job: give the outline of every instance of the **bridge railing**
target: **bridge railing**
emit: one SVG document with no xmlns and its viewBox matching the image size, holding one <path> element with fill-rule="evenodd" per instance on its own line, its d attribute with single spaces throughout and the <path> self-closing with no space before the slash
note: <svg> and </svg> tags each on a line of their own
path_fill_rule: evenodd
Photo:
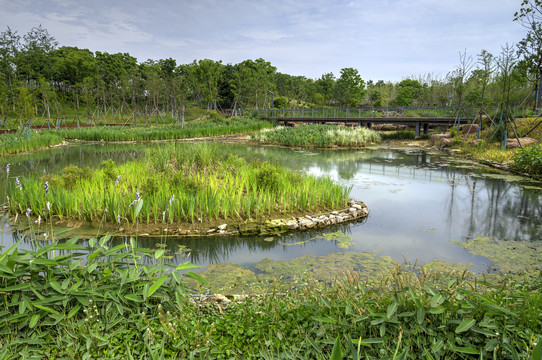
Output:
<svg viewBox="0 0 542 360">
<path fill-rule="evenodd" d="M 402 117 L 400 118 L 450 118 L 460 116 L 461 118 L 472 119 L 480 113 L 480 107 L 464 107 L 458 112 L 457 108 L 447 107 L 389 107 L 385 108 L 341 108 L 297 109 L 272 109 L 252 110 L 261 117 L 277 119 L 284 118 L 316 119 L 320 118 L 331 119 L 341 119 L 372 118 L 381 119 Z M 499 107 L 484 107 L 484 112 L 493 118 L 498 119 L 501 111 Z M 511 109 L 514 117 L 524 117 L 527 112 L 524 107 L 515 107 Z"/>
</svg>

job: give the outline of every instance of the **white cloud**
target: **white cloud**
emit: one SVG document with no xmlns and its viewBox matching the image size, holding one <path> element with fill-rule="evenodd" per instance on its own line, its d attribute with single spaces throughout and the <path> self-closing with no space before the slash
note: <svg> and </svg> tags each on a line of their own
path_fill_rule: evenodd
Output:
<svg viewBox="0 0 542 360">
<path fill-rule="evenodd" d="M 433 73 L 442 74 L 453 69 L 458 60 L 458 53 L 466 48 L 473 57 L 483 49 L 498 53 L 502 44 L 520 41 L 525 29 L 511 20 L 519 5 L 515 0 L 451 0 L 445 1 L 423 0 L 312 0 L 277 0 L 273 2 L 242 0 L 203 0 L 153 1 L 133 0 L 105 1 L 48 0 L 39 2 L 28 0 L 1 0 L 0 22 L 23 34 L 41 23 L 63 45 L 110 52 L 127 52 L 141 60 L 173 57 L 180 63 L 203 58 L 221 59 L 225 63 L 235 63 L 250 58 L 263 58 L 273 63 L 282 72 L 313 77 L 329 72 L 337 74 L 342 67 L 357 67 L 365 79 L 399 80 L 405 76 L 420 73 Z"/>
</svg>

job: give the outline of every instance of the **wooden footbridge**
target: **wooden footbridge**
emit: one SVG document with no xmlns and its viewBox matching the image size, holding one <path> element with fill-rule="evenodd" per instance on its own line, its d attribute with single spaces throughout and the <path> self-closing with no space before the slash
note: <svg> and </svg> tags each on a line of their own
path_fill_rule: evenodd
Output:
<svg viewBox="0 0 542 360">
<path fill-rule="evenodd" d="M 371 127 L 378 124 L 400 124 L 414 127 L 416 135 L 427 134 L 430 125 L 449 127 L 458 123 L 471 123 L 475 116 L 456 116 L 447 108 L 445 112 L 440 109 L 414 109 L 415 111 L 402 111 L 383 109 L 376 110 L 370 109 L 296 109 L 274 110 L 258 110 L 259 118 L 280 123 L 286 126 L 292 125 L 297 123 L 308 124 L 338 124 L 348 126 Z"/>
</svg>

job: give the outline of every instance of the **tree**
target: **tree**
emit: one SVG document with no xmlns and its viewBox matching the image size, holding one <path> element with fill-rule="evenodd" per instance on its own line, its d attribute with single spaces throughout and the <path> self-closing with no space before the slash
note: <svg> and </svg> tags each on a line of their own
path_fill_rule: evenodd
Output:
<svg viewBox="0 0 542 360">
<path fill-rule="evenodd" d="M 517 44 L 519 54 L 523 56 L 529 66 L 529 70 L 534 74 L 534 87 L 535 97 L 534 108 L 540 113 L 542 98 L 542 40 L 542 0 L 522 0 L 521 8 L 514 16 L 514 21 L 518 21 L 521 25 L 527 29 L 527 35 Z"/>
<path fill-rule="evenodd" d="M 40 25 L 31 29 L 27 34 L 23 36 L 24 42 L 22 49 L 18 54 L 18 61 L 17 59 L 19 73 L 23 78 L 36 80 L 42 77 L 50 80 L 52 73 L 52 63 L 50 57 L 51 52 L 55 49 L 58 43 L 54 37 L 50 35 L 46 29 L 45 29 Z"/>
<path fill-rule="evenodd" d="M 52 52 L 51 57 L 53 64 L 53 79 L 58 82 L 64 82 L 70 85 L 74 85 L 82 82 L 87 77 L 92 77 L 97 75 L 97 63 L 92 52 L 87 49 L 80 49 L 76 47 L 60 47 L 60 48 Z"/>
<path fill-rule="evenodd" d="M 7 29 L 0 34 L 0 80 L 4 81 L 9 89 L 10 89 L 16 76 L 17 64 L 17 58 L 20 47 L 20 37 L 16 31 L 12 31 L 8 26 Z"/>
<path fill-rule="evenodd" d="M 423 92 L 423 87 L 421 83 L 417 80 L 409 79 L 405 79 L 397 84 L 397 95 L 395 100 L 395 104 L 399 106 L 411 106 L 416 99 L 420 98 Z"/>
<path fill-rule="evenodd" d="M 457 108 L 460 110 L 463 104 L 463 99 L 465 91 L 465 81 L 469 78 L 471 70 L 473 66 L 472 56 L 467 56 L 466 49 L 463 53 L 459 53 L 459 64 L 454 70 L 451 76 L 452 81 L 454 86 L 457 103 Z"/>
<path fill-rule="evenodd" d="M 344 106 L 358 106 L 362 102 L 365 95 L 365 84 L 358 72 L 358 70 L 353 68 L 343 68 L 341 71 L 341 75 L 337 81 L 336 86 L 336 95 L 338 102 Z"/>
<path fill-rule="evenodd" d="M 332 100 L 335 84 L 335 76 L 331 73 L 324 73 L 317 81 L 316 79 L 316 84 L 318 88 L 320 93 L 323 95 L 324 99 L 324 103 L 328 103 Z"/>
<path fill-rule="evenodd" d="M 199 81 L 202 85 L 202 90 L 204 98 L 207 103 L 207 108 L 211 109 L 216 106 L 218 99 L 218 86 L 219 82 L 223 69 L 221 61 L 215 61 L 208 59 L 203 59 L 205 60 L 194 61 L 194 64 L 196 64 L 196 71 L 197 77 Z"/>
</svg>

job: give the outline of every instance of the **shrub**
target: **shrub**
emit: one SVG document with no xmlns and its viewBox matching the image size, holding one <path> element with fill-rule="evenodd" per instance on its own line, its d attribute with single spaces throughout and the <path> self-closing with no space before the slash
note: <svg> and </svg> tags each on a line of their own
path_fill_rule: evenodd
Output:
<svg viewBox="0 0 542 360">
<path fill-rule="evenodd" d="M 288 105 L 288 101 L 286 97 L 281 97 L 283 96 L 275 98 L 273 104 L 275 109 L 286 109 Z"/>
<path fill-rule="evenodd" d="M 115 162 L 111 159 L 109 159 L 102 162 L 101 167 L 103 169 L 103 173 L 106 179 L 112 180 L 116 180 L 117 175 L 114 170 L 116 166 Z"/>
<path fill-rule="evenodd" d="M 89 177 L 90 171 L 88 168 L 80 168 L 74 165 L 70 165 L 70 166 L 63 168 L 61 176 L 64 182 L 64 188 L 69 189 L 73 188 L 76 184 L 80 182 L 80 181 Z"/>
<path fill-rule="evenodd" d="M 263 190 L 267 190 L 273 192 L 277 192 L 279 188 L 280 181 L 280 177 L 279 170 L 273 165 L 269 163 L 262 163 L 256 173 L 257 185 L 258 189 Z"/>
<path fill-rule="evenodd" d="M 538 175 L 542 175 L 542 146 L 536 145 L 529 148 L 518 149 L 513 159 L 515 167 L 519 170 L 526 172 L 530 174 Z"/>
</svg>

